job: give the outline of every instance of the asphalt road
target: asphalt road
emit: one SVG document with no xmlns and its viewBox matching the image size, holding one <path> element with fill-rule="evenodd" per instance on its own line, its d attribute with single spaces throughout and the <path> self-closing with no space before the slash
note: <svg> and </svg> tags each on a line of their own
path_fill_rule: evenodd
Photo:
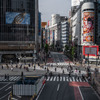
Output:
<svg viewBox="0 0 100 100">
<path fill-rule="evenodd" d="M 95 92 L 90 86 L 87 82 L 72 82 L 56 81 L 47 81 L 43 89 L 40 93 L 36 99 L 37 100 L 100 100 Z"/>
<path fill-rule="evenodd" d="M 40 97 L 36 100 L 75 100 L 74 96 L 73 87 L 69 87 L 69 84 L 65 82 L 47 82 L 41 94 L 40 93 Z"/>
<path fill-rule="evenodd" d="M 8 100 L 8 96 L 9 96 L 12 90 L 12 84 L 14 83 L 7 82 L 3 83 L 2 81 L 0 84 L 0 100 Z"/>
</svg>

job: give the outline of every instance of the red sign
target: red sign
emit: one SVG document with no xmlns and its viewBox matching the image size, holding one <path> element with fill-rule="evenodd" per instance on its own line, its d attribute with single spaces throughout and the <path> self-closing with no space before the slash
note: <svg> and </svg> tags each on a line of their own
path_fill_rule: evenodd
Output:
<svg viewBox="0 0 100 100">
<path fill-rule="evenodd" d="M 92 56 L 97 56 L 99 52 L 99 46 L 83 46 L 83 55 L 85 56 L 89 56 L 87 55 Z"/>
</svg>

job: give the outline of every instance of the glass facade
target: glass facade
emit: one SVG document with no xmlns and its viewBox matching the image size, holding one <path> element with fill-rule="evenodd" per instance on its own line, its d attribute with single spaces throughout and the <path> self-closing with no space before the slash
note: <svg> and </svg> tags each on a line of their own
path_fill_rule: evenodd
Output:
<svg viewBox="0 0 100 100">
<path fill-rule="evenodd" d="M 35 41 L 35 0 L 0 0 L 0 41 Z"/>
</svg>

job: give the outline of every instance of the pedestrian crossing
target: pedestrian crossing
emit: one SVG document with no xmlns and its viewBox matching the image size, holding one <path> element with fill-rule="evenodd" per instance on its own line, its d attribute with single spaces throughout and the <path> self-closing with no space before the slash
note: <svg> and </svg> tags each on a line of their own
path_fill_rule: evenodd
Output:
<svg viewBox="0 0 100 100">
<path fill-rule="evenodd" d="M 17 81 L 21 79 L 21 76 L 9 76 L 9 79 L 7 76 L 5 79 L 5 76 L 1 76 L 0 78 L 0 82 L 9 82 L 7 81 L 13 82 Z"/>
<path fill-rule="evenodd" d="M 45 65 L 54 66 L 68 66 L 69 64 L 69 63 L 68 63 L 62 62 L 64 63 L 48 63 Z M 70 65 L 75 65 L 72 63 L 71 62 Z"/>
<path fill-rule="evenodd" d="M 80 77 L 70 76 L 72 77 L 66 76 L 59 76 L 61 77 L 57 76 L 50 76 L 52 77 L 48 76 L 46 80 L 47 81 L 61 81 L 65 82 L 63 81 L 72 82 L 88 82 L 88 80 L 85 76 L 84 78 Z"/>
</svg>

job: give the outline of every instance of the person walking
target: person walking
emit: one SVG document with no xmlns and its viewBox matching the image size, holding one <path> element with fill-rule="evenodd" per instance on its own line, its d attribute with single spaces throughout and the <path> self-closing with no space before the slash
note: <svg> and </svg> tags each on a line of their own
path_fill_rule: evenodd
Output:
<svg viewBox="0 0 100 100">
<path fill-rule="evenodd" d="M 97 67 L 96 69 L 95 67 L 95 70 L 94 74 L 95 72 L 95 77 L 97 77 L 98 71 Z"/>
<path fill-rule="evenodd" d="M 56 68 L 55 66 L 55 73 L 57 69 Z"/>
<path fill-rule="evenodd" d="M 2 64 L 2 68 L 3 70 L 3 66 Z"/>
</svg>

